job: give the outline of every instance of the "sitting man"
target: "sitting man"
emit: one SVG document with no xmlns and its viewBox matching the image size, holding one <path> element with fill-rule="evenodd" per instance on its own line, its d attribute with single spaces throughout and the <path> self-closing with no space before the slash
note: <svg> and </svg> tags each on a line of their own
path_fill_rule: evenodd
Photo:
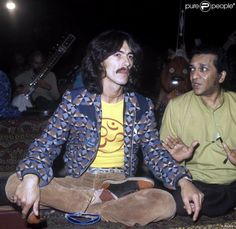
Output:
<svg viewBox="0 0 236 229">
<path fill-rule="evenodd" d="M 48 127 L 44 131 L 40 138 L 36 139 L 30 147 L 28 154 L 19 164 L 17 168 L 17 177 L 14 173 L 8 180 L 6 187 L 7 198 L 22 208 L 22 212 L 25 217 L 32 206 L 34 215 L 39 215 L 39 203 L 66 212 L 86 212 L 99 214 L 104 221 L 119 222 L 132 227 L 136 224 L 145 225 L 151 222 L 172 218 L 175 214 L 175 202 L 173 198 L 168 192 L 153 188 L 153 181 L 146 178 L 135 177 L 137 166 L 137 153 L 140 146 L 143 152 L 145 163 L 159 180 L 163 181 L 166 187 L 174 189 L 180 186 L 184 204 L 189 213 L 193 213 L 193 219 L 196 220 L 202 204 L 203 194 L 187 179 L 191 179 L 185 167 L 178 165 L 161 145 L 156 127 L 152 101 L 134 92 L 132 88 L 140 65 L 141 49 L 128 33 L 117 31 L 108 31 L 99 35 L 89 44 L 87 53 L 82 62 L 81 73 L 83 77 L 85 88 L 72 90 L 65 93 L 59 106 L 49 121 Z M 60 153 L 61 146 L 66 142 L 66 151 L 64 157 L 65 165 L 68 176 L 60 178 L 53 178 L 52 167 L 53 161 Z"/>
<path fill-rule="evenodd" d="M 187 167 L 193 177 L 193 182 L 204 194 L 204 200 L 200 214 L 212 217 L 220 216 L 227 213 L 236 206 L 236 121 L 235 117 L 236 111 L 236 93 L 223 89 L 226 85 L 227 64 L 226 59 L 225 52 L 219 48 L 209 47 L 210 48 L 202 47 L 195 51 L 190 62 L 190 78 L 193 90 L 171 100 L 166 109 L 162 122 L 160 133 L 164 146 L 172 155 L 174 159 Z M 177 214 L 184 215 L 186 214 L 181 198 L 181 190 L 177 189 L 173 194 L 177 203 Z"/>
<path fill-rule="evenodd" d="M 0 118 L 10 118 L 19 117 L 21 113 L 19 112 L 17 108 L 12 106 L 11 104 L 11 100 L 12 92 L 10 80 L 4 72 L 0 70 Z"/>
<path fill-rule="evenodd" d="M 39 80 L 35 90 L 31 94 L 33 106 L 38 110 L 50 110 L 54 111 L 58 105 L 58 99 L 60 98 L 60 94 L 58 90 L 56 77 L 54 73 L 52 72 L 48 72 L 45 77 Z M 39 75 L 43 74 L 44 70 L 44 68 L 48 68 L 44 62 L 44 58 L 43 54 L 39 51 L 33 52 L 30 58 L 30 63 L 31 67 L 30 69 L 25 71 L 19 75 L 15 78 L 15 83 L 17 87 L 16 90 L 18 94 L 24 94 L 28 92 L 30 83 L 34 81 Z"/>
</svg>

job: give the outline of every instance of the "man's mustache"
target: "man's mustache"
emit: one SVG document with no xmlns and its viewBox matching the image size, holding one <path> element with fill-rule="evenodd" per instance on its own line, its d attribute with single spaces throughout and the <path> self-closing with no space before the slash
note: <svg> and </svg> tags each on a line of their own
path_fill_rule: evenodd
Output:
<svg viewBox="0 0 236 229">
<path fill-rule="evenodd" d="M 129 74 L 130 70 L 128 68 L 122 67 L 123 68 L 119 68 L 116 72 L 117 73 L 121 73 L 125 72 L 125 73 Z"/>
</svg>

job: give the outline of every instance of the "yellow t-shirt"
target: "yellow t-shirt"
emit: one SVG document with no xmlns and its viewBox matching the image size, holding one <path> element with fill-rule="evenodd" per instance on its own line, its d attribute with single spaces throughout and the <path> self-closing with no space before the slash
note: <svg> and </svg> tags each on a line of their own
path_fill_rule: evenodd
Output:
<svg viewBox="0 0 236 229">
<path fill-rule="evenodd" d="M 92 167 L 106 168 L 119 167 L 124 167 L 124 138 L 123 121 L 124 99 L 119 102 L 114 104 L 110 104 L 102 101 L 102 121 L 101 134 L 100 143 L 97 155 L 94 161 L 91 166 Z"/>
</svg>

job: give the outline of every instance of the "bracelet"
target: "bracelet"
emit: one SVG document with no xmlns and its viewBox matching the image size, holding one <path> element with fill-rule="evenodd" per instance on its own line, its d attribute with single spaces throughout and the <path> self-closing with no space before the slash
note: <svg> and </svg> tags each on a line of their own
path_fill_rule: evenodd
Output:
<svg viewBox="0 0 236 229">
<path fill-rule="evenodd" d="M 75 224 L 82 225 L 91 225 L 96 223 L 100 221 L 101 219 L 100 215 L 96 214 L 93 214 L 81 212 L 77 212 L 73 213 L 67 213 L 65 214 L 65 218 L 66 218 L 68 222 Z"/>
<path fill-rule="evenodd" d="M 181 177 L 183 178 L 191 182 L 192 182 L 192 179 L 187 176 L 183 176 L 185 177 Z"/>
</svg>

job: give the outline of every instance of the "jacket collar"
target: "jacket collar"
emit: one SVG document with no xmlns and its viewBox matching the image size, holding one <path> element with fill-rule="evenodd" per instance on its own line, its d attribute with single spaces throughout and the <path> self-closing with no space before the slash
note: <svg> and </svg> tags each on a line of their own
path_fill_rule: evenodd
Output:
<svg viewBox="0 0 236 229">
<path fill-rule="evenodd" d="M 88 92 L 85 88 L 78 96 L 77 96 L 74 102 L 77 104 L 86 105 L 95 105 L 96 108 L 101 110 L 101 95 L 96 95 L 98 94 Z M 135 92 L 128 92 L 124 94 L 124 100 L 128 107 L 132 107 L 136 109 L 136 110 L 140 110 L 140 106 Z"/>
</svg>

